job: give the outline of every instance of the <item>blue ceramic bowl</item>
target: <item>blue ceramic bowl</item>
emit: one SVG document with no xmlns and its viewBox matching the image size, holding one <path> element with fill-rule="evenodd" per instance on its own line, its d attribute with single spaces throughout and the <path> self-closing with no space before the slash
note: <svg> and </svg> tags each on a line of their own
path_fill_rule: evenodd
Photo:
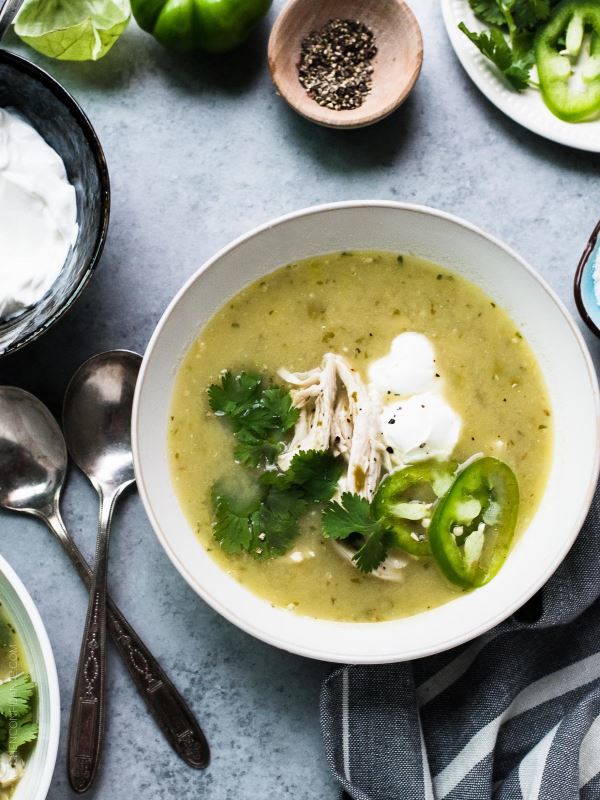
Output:
<svg viewBox="0 0 600 800">
<path fill-rule="evenodd" d="M 599 221 L 585 249 L 578 266 L 574 283 L 574 294 L 577 307 L 582 318 L 593 333 L 600 337 L 600 221 Z"/>
<path fill-rule="evenodd" d="M 69 179 L 75 188 L 79 229 L 77 239 L 55 283 L 37 304 L 16 317 L 0 325 L 0 357 L 15 351 L 36 339 L 62 317 L 80 295 L 88 282 L 99 260 L 107 233 L 109 218 L 110 194 L 108 171 L 101 145 L 88 119 L 75 100 L 61 85 L 42 69 L 16 55 L 0 49 L 0 107 L 13 108 L 30 123 L 63 159 Z"/>
</svg>

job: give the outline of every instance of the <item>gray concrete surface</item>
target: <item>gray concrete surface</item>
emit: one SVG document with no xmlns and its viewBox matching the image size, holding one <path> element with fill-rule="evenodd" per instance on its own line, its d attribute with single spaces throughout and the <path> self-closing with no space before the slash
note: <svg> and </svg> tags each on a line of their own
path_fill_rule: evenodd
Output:
<svg viewBox="0 0 600 800">
<path fill-rule="evenodd" d="M 6 45 L 44 66 L 76 96 L 94 124 L 104 146 L 112 179 L 112 217 L 107 246 L 97 275 L 74 310 L 39 342 L 0 364 L 0 382 L 20 385 L 36 393 L 58 413 L 67 379 L 82 361 L 99 350 L 122 346 L 142 351 L 167 302 L 193 270 L 217 249 L 246 230 L 277 215 L 316 203 L 355 198 L 397 199 L 431 205 L 462 216 L 503 238 L 536 266 L 574 312 L 571 294 L 572 277 L 580 252 L 600 213 L 600 158 L 555 145 L 525 131 L 501 115 L 470 82 L 454 56 L 445 33 L 437 0 L 412 0 L 426 40 L 423 76 L 405 107 L 375 128 L 343 133 L 318 128 L 296 116 L 274 93 L 265 60 L 268 22 L 241 52 L 221 58 L 182 59 L 169 54 L 133 24 L 107 57 L 96 65 L 48 62 L 11 38 Z M 111 552 L 111 586 L 125 611 L 189 699 L 210 737 L 214 762 L 203 775 L 187 770 L 166 746 L 115 657 L 111 659 L 109 720 L 103 772 L 92 797 L 120 800 L 292 798 L 296 800 L 333 800 L 339 796 L 323 755 L 318 716 L 319 685 L 329 666 L 285 654 L 250 638 L 217 615 L 199 599 L 172 568 L 151 530 L 134 492 L 126 497 L 117 514 Z M 68 710 L 86 603 L 85 594 L 56 543 L 37 522 L 0 513 L 0 551 L 18 571 L 39 606 L 54 646 L 63 696 L 63 738 L 49 800 L 72 799 L 65 772 Z M 73 471 L 64 496 L 66 522 L 88 554 L 95 536 L 96 499 L 90 486 Z M 276 0 L 269 22 L 284 3 Z"/>
</svg>

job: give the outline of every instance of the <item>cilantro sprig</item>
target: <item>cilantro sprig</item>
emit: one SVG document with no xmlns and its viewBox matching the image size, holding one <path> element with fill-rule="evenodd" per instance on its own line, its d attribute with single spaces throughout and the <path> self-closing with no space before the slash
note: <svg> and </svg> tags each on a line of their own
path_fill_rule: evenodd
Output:
<svg viewBox="0 0 600 800">
<path fill-rule="evenodd" d="M 511 33 L 517 30 L 533 30 L 541 23 L 545 22 L 550 15 L 553 6 L 557 5 L 560 0 L 469 0 L 469 4 L 475 15 L 481 20 L 487 24 L 504 28 Z"/>
<path fill-rule="evenodd" d="M 286 553 L 299 534 L 301 517 L 312 505 L 329 500 L 335 493 L 342 469 L 341 461 L 326 451 L 305 451 L 295 455 L 287 471 L 283 472 L 277 470 L 267 471 L 260 475 L 250 493 L 245 498 L 218 482 L 213 486 L 213 504 L 215 515 L 213 526 L 214 535 L 224 551 L 231 554 L 247 553 L 256 558 L 272 558 Z"/>
<path fill-rule="evenodd" d="M 20 747 L 37 739 L 39 728 L 38 724 L 33 719 L 32 713 L 29 713 L 24 716 L 15 720 L 16 724 L 9 726 L 8 736 L 6 746 L 8 753 L 12 755 L 16 753 Z"/>
<path fill-rule="evenodd" d="M 493 28 L 488 32 L 477 33 L 469 30 L 463 21 L 458 27 L 476 46 L 484 56 L 494 63 L 516 90 L 521 91 L 528 87 L 530 74 L 534 59 L 527 56 L 519 57 L 514 49 L 507 41 L 499 28 Z"/>
<path fill-rule="evenodd" d="M 7 717 L 20 717 L 26 714 L 30 711 L 30 702 L 35 690 L 35 685 L 31 680 L 28 674 L 23 673 L 9 680 L 0 683 L 0 715 Z"/>
<path fill-rule="evenodd" d="M 16 753 L 21 746 L 36 739 L 38 734 L 38 726 L 33 717 L 33 699 L 35 695 L 36 686 L 28 674 L 22 673 L 0 683 L 0 749 L 12 754 Z"/>
<path fill-rule="evenodd" d="M 215 415 L 227 418 L 231 425 L 237 442 L 234 452 L 235 458 L 242 464 L 252 467 L 261 467 L 273 463 L 283 450 L 285 434 L 296 424 L 299 413 L 293 406 L 289 392 L 280 386 L 268 386 L 259 374 L 243 372 L 236 374 L 227 371 L 222 376 L 220 384 L 213 384 L 208 388 L 209 405 Z"/>
<path fill-rule="evenodd" d="M 469 4 L 473 12 L 478 19 L 489 26 L 490 30 L 479 33 L 470 30 L 463 21 L 458 27 L 480 51 L 488 59 L 495 65 L 517 91 L 522 91 L 532 84 L 531 71 L 535 62 L 534 46 L 535 36 L 538 30 L 548 19 L 560 0 L 469 0 Z"/>
<path fill-rule="evenodd" d="M 321 519 L 324 538 L 343 540 L 355 535 L 363 536 L 363 542 L 354 555 L 353 560 L 358 568 L 363 572 L 367 573 L 373 571 L 384 561 L 392 544 L 392 534 L 382 521 L 375 516 L 371 503 L 366 499 L 356 494 L 346 492 L 342 495 L 340 503 L 330 502 L 323 511 Z"/>
</svg>

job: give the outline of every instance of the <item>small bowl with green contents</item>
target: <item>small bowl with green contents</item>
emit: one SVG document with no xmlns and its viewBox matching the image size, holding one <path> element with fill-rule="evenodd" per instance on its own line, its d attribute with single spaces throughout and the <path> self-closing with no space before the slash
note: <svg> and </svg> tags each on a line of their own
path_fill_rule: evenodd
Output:
<svg viewBox="0 0 600 800">
<path fill-rule="evenodd" d="M 56 667 L 50 643 L 43 622 L 31 597 L 13 569 L 4 558 L 0 557 L 0 797 L 12 800 L 45 800 L 54 770 L 58 747 L 60 723 L 60 698 Z"/>
<path fill-rule="evenodd" d="M 423 45 L 420 27 L 409 6 L 402 0 L 380 0 L 376 3 L 365 3 L 358 0 L 289 0 L 272 29 L 268 50 L 269 65 L 274 83 L 279 93 L 299 114 L 316 123 L 330 128 L 356 128 L 368 126 L 386 117 L 400 107 L 412 90 L 419 76 L 423 59 Z"/>
</svg>

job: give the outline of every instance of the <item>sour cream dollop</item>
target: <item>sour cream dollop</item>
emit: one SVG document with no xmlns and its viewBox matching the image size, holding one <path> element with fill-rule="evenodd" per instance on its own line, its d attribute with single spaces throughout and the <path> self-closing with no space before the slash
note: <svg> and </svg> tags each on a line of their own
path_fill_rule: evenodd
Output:
<svg viewBox="0 0 600 800">
<path fill-rule="evenodd" d="M 372 364 L 368 372 L 371 385 L 378 394 L 382 404 L 379 425 L 383 440 L 392 463 L 397 466 L 418 462 L 431 458 L 442 460 L 450 457 L 458 442 L 462 424 L 461 418 L 448 403 L 443 395 L 443 381 L 436 367 L 436 354 L 431 341 L 421 333 L 407 332 L 396 337 L 391 345 L 389 354 Z"/>
<path fill-rule="evenodd" d="M 459 439 L 461 427 L 461 419 L 443 398 L 432 391 L 415 395 L 384 407 L 380 417 L 380 423 L 382 434 L 386 447 L 392 450 L 392 461 L 396 463 L 409 464 L 432 458 L 443 460 L 450 457 Z"/>
<path fill-rule="evenodd" d="M 75 189 L 69 182 L 63 161 L 58 154 L 31 125 L 15 113 L 0 108 L 0 320 L 14 315 L 38 302 L 56 280 L 77 237 L 78 227 Z"/>
<path fill-rule="evenodd" d="M 405 396 L 433 389 L 435 381 L 435 351 L 429 339 L 422 334 L 414 332 L 405 332 L 394 338 L 392 342 L 389 354 L 374 362 L 370 367 L 368 372 L 369 380 L 377 389 L 381 395 L 390 394 Z"/>
</svg>

